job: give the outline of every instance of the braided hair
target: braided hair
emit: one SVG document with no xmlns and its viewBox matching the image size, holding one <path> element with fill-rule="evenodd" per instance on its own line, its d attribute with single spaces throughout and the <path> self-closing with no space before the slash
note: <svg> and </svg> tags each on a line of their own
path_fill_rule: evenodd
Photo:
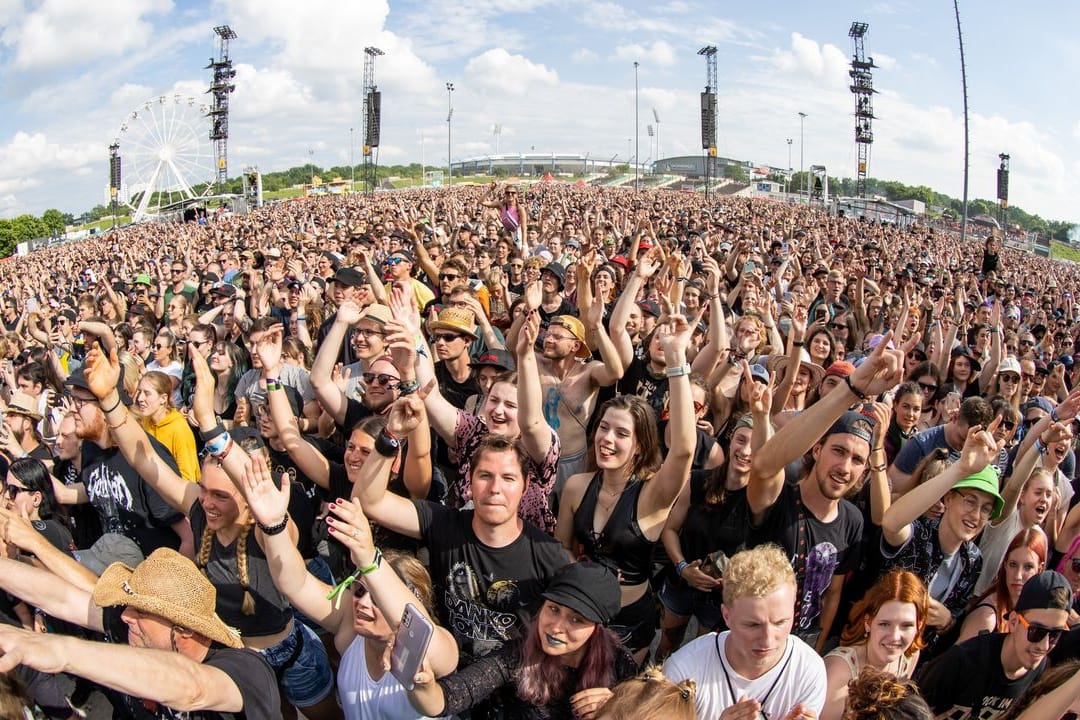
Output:
<svg viewBox="0 0 1080 720">
<path fill-rule="evenodd" d="M 244 591 L 241 608 L 242 613 L 249 616 L 255 614 L 255 602 L 250 590 L 250 581 L 248 569 L 247 541 L 255 522 L 249 513 L 248 518 L 242 525 L 237 541 L 236 556 L 237 574 L 240 584 Z M 200 548 L 196 560 L 196 564 L 203 573 L 208 576 L 207 568 L 215 535 L 214 530 L 208 526 L 203 531 L 200 542 Z"/>
</svg>

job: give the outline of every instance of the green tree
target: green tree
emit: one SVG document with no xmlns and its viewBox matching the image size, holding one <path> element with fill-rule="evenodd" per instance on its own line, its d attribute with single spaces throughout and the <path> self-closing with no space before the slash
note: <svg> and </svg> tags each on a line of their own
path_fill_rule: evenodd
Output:
<svg viewBox="0 0 1080 720">
<path fill-rule="evenodd" d="M 18 241 L 11 221 L 6 219 L 0 219 L 0 257 L 8 257 L 14 252 Z"/>
<path fill-rule="evenodd" d="M 48 228 L 51 234 L 60 234 L 64 232 L 66 227 L 65 217 L 58 209 L 47 209 L 42 215 L 41 219 Z"/>
</svg>

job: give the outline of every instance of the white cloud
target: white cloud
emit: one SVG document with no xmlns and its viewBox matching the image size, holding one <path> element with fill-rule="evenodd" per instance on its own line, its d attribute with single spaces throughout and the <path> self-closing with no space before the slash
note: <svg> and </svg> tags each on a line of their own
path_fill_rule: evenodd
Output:
<svg viewBox="0 0 1080 720">
<path fill-rule="evenodd" d="M 0 36 L 0 43 L 15 49 L 14 65 L 21 70 L 55 69 L 109 56 L 120 56 L 129 50 L 149 44 L 154 34 L 153 27 L 143 16 L 164 14 L 172 9 L 172 0 L 109 0 L 105 2 L 86 2 L 82 0 L 45 0 L 38 7 L 19 19 L 18 24 L 9 25 Z"/>
<path fill-rule="evenodd" d="M 465 72 L 470 84 L 486 90 L 490 93 L 523 96 L 535 85 L 554 85 L 558 83 L 558 74 L 542 64 L 535 63 L 521 55 L 513 55 L 501 47 L 487 51 L 469 61 L 465 68 Z"/>
<path fill-rule="evenodd" d="M 631 44 L 621 45 L 616 47 L 612 57 L 616 60 L 631 62 L 637 61 L 643 64 L 650 64 L 660 66 L 671 66 L 677 61 L 674 49 L 666 41 L 656 40 L 651 45 Z"/>
<path fill-rule="evenodd" d="M 65 146 L 55 142 L 50 142 L 43 133 L 35 133 L 17 132 L 7 144 L 0 147 L 0 170 L 5 177 L 31 176 L 43 170 L 64 169 L 73 169 L 101 158 L 104 150 L 91 144 L 85 144 Z"/>
<path fill-rule="evenodd" d="M 258 69 L 248 64 L 237 64 L 236 89 L 230 101 L 231 116 L 239 120 L 252 120 L 264 122 L 274 117 L 309 108 L 313 100 L 310 90 L 299 83 L 290 71 L 282 69 Z"/>
<path fill-rule="evenodd" d="M 881 52 L 871 53 L 871 58 L 876 65 L 883 70 L 890 70 L 895 68 L 897 62 L 896 58 Z"/>
<path fill-rule="evenodd" d="M 832 44 L 821 44 L 796 32 L 791 34 L 790 50 L 777 51 L 772 58 L 775 69 L 782 73 L 799 73 L 814 80 L 818 85 L 826 87 L 845 86 L 848 78 L 849 59 L 845 53 Z"/>
</svg>

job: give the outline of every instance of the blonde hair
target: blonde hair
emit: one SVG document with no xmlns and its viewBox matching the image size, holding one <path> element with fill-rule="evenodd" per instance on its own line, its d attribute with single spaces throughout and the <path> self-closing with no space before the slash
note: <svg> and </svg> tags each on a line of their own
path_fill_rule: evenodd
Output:
<svg viewBox="0 0 1080 720">
<path fill-rule="evenodd" d="M 749 597 L 760 598 L 768 596 L 787 583 L 796 587 L 796 578 L 791 566 L 791 561 L 780 547 L 774 544 L 767 544 L 736 553 L 730 560 L 724 574 L 723 595 L 723 604 L 730 606 L 738 597 Z"/>
<path fill-rule="evenodd" d="M 614 688 L 610 697 L 594 716 L 594 720 L 694 720 L 696 716 L 694 701 L 697 686 L 693 678 L 674 683 L 666 678 L 659 667 L 651 666 L 636 677 L 625 680 Z"/>
<path fill-rule="evenodd" d="M 255 524 L 254 518 L 249 515 L 248 519 L 243 523 L 237 540 L 236 551 L 237 577 L 244 592 L 241 608 L 242 613 L 249 616 L 255 614 L 255 602 L 250 590 L 247 549 L 248 539 Z M 214 530 L 207 526 L 203 531 L 200 542 L 200 546 L 195 565 L 209 578 L 207 570 L 215 534 Z"/>
</svg>

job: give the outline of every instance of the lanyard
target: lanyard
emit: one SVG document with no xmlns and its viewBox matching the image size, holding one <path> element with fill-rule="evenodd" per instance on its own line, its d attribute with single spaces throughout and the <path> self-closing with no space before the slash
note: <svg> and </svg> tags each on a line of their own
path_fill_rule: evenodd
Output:
<svg viewBox="0 0 1080 720">
<path fill-rule="evenodd" d="M 793 647 L 789 637 L 787 644 L 786 657 L 780 671 L 764 696 L 758 700 L 759 704 L 762 708 L 761 713 L 766 720 L 770 720 L 765 712 L 764 705 L 775 689 L 783 675 L 788 665 L 793 654 Z M 739 703 L 739 699 L 734 690 L 719 644 L 719 632 L 713 637 L 717 654 L 733 704 Z"/>
</svg>

